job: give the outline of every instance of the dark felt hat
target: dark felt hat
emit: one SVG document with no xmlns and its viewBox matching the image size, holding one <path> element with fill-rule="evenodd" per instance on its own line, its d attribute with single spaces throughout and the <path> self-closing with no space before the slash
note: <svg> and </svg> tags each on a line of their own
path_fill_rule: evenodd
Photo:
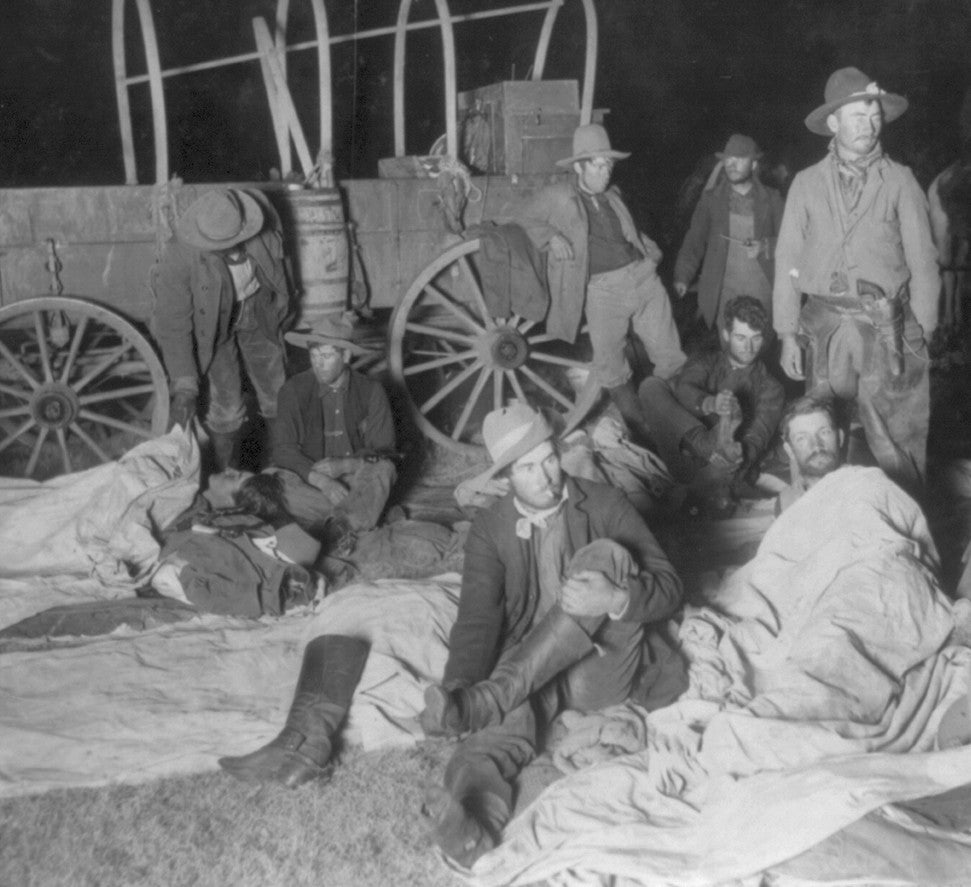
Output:
<svg viewBox="0 0 971 887">
<path fill-rule="evenodd" d="M 206 192 L 191 204 L 180 217 L 177 224 L 177 234 L 180 240 L 199 249 L 212 251 L 229 249 L 249 239 L 259 233 L 264 223 L 263 211 L 255 198 L 239 190 L 218 188 Z"/>
<path fill-rule="evenodd" d="M 901 116 L 908 109 L 908 101 L 902 96 L 884 91 L 868 76 L 855 67 L 848 67 L 837 70 L 829 77 L 824 92 L 825 102 L 805 117 L 805 124 L 810 131 L 816 134 L 826 136 L 832 135 L 826 123 L 828 116 L 845 104 L 858 101 L 878 101 L 882 108 L 884 122 L 890 122 Z"/>
</svg>

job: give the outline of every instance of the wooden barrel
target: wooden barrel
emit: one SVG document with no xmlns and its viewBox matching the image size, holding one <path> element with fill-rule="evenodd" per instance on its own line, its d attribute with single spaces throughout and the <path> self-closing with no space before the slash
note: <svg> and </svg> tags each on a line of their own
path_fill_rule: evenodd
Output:
<svg viewBox="0 0 971 887">
<path fill-rule="evenodd" d="M 298 281 L 302 293 L 299 324 L 312 326 L 321 316 L 338 314 L 347 308 L 349 280 L 349 247 L 340 191 L 335 188 L 301 189 L 287 192 L 286 198 L 291 210 L 297 253 L 293 258 Z"/>
</svg>

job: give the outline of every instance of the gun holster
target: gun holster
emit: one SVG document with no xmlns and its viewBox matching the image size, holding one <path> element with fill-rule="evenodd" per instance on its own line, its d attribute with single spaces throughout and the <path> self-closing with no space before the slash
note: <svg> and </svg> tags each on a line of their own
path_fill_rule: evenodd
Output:
<svg viewBox="0 0 971 887">
<path fill-rule="evenodd" d="M 861 301 L 863 311 L 876 330 L 879 337 L 885 346 L 892 376 L 899 377 L 904 371 L 903 335 L 904 327 L 904 308 L 907 298 L 907 286 L 906 282 L 893 296 L 889 296 L 880 285 L 866 280 L 857 280 L 857 294 Z"/>
</svg>

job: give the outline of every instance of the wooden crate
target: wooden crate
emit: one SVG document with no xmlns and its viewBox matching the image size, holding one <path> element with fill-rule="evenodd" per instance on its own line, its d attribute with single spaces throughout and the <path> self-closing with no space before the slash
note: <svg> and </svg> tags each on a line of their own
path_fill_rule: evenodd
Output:
<svg viewBox="0 0 971 887">
<path fill-rule="evenodd" d="M 477 171 L 497 175 L 543 174 L 559 171 L 554 162 L 571 155 L 573 133 L 579 122 L 578 83 L 574 80 L 543 80 L 539 81 L 505 81 L 458 94 L 458 103 L 463 139 L 472 128 L 479 127 L 483 135 L 480 145 L 488 142 L 487 157 L 479 159 L 463 157 L 466 163 L 473 161 Z"/>
</svg>

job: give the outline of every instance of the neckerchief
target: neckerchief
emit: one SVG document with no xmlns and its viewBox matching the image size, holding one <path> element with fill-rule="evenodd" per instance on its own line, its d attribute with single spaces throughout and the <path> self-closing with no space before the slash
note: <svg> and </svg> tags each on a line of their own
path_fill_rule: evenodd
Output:
<svg viewBox="0 0 971 887">
<path fill-rule="evenodd" d="M 835 162 L 838 174 L 841 193 L 844 199 L 847 211 L 852 212 L 859 200 L 866 182 L 869 169 L 875 162 L 883 157 L 882 145 L 878 142 L 875 146 L 867 155 L 853 160 L 847 160 L 839 155 L 835 138 L 830 142 L 829 150 Z"/>
<path fill-rule="evenodd" d="M 546 527 L 548 519 L 554 515 L 563 505 L 568 497 L 568 488 L 564 485 L 563 491 L 560 501 L 550 508 L 538 511 L 531 509 L 514 497 L 513 502 L 516 509 L 521 516 L 516 522 L 516 536 L 521 539 L 530 540 L 532 533 L 532 528 L 536 526 L 541 528 Z"/>
</svg>

